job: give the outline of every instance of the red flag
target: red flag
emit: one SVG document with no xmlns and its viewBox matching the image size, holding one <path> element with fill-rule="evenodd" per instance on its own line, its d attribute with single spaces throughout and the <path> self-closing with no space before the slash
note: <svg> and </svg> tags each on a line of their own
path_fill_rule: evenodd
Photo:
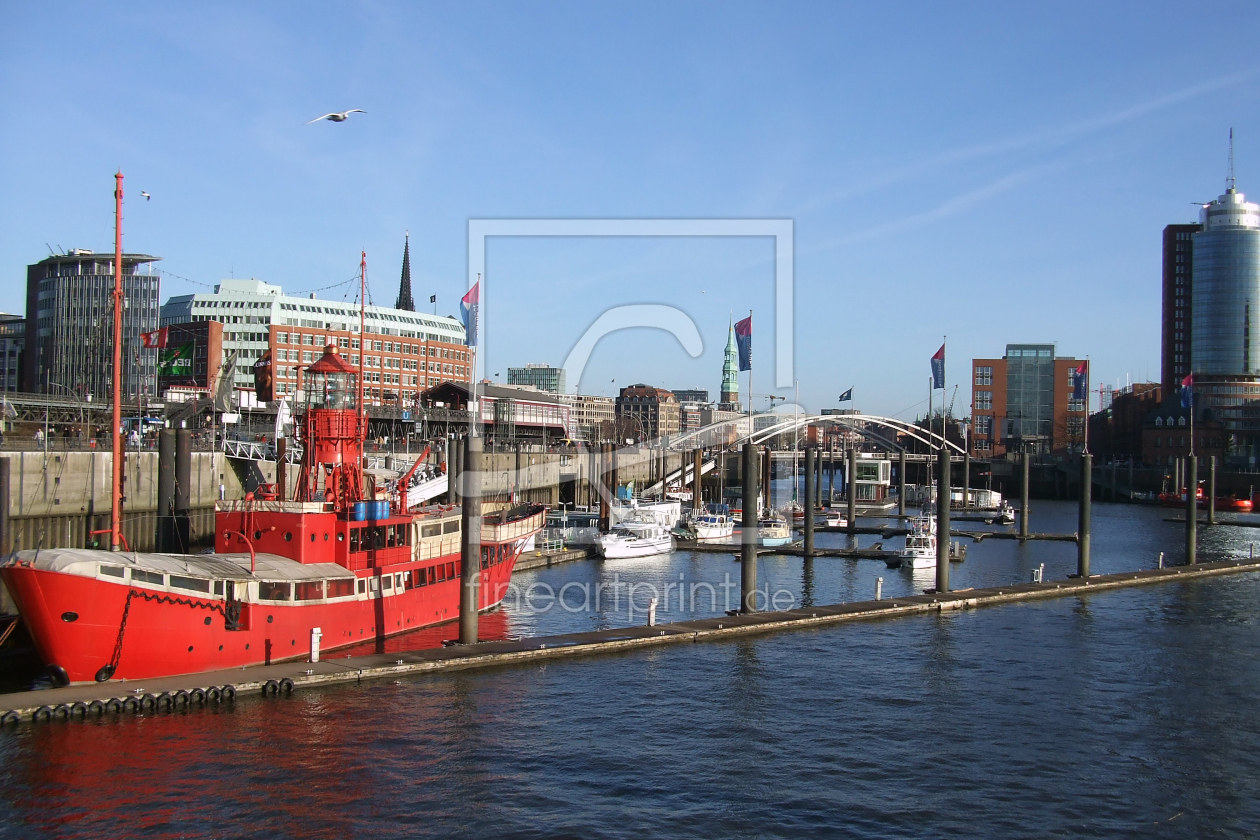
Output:
<svg viewBox="0 0 1260 840">
<path fill-rule="evenodd" d="M 169 328 L 164 327 L 155 331 L 142 333 L 143 347 L 148 348 L 166 348 Z"/>
</svg>

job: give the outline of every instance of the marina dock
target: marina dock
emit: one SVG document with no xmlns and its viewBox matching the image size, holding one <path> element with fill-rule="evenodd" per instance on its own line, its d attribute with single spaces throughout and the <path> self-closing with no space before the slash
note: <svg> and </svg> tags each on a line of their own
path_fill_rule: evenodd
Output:
<svg viewBox="0 0 1260 840">
<path fill-rule="evenodd" d="M 1174 582 L 1260 571 L 1260 561 L 1247 559 L 1092 576 L 1088 578 L 1024 584 L 813 607 L 710 618 L 652 626 L 639 626 L 546 637 L 535 637 L 408 652 L 328 659 L 316 663 L 294 662 L 156 679 L 81 685 L 0 695 L 0 724 L 69 720 L 111 714 L 188 710 L 205 705 L 232 702 L 247 696 L 276 697 L 320 686 L 457 670 L 509 666 L 541 660 L 615 653 L 675 643 L 719 641 L 761 633 L 815 628 L 853 621 L 907 617 L 1093 593 L 1143 585 Z"/>
</svg>

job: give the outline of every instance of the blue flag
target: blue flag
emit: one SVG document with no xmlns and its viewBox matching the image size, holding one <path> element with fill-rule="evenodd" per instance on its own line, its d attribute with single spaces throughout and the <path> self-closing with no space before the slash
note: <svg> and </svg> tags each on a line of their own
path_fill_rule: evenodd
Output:
<svg viewBox="0 0 1260 840">
<path fill-rule="evenodd" d="M 852 387 L 841 394 L 838 399 L 840 402 L 852 400 Z"/>
<path fill-rule="evenodd" d="M 738 322 L 734 326 L 735 337 L 737 342 L 740 372 L 751 370 L 751 347 L 752 315 Z"/>
<path fill-rule="evenodd" d="M 931 368 L 933 380 L 933 387 L 937 389 L 944 389 L 945 385 L 945 344 L 931 358 Z"/>
<path fill-rule="evenodd" d="M 477 346 L 477 339 L 479 312 L 479 292 L 480 282 L 478 281 L 461 300 L 461 313 L 466 333 L 466 340 L 467 346 Z"/>
<path fill-rule="evenodd" d="M 1193 372 L 1182 380 L 1180 397 L 1182 406 L 1186 408 L 1191 408 L 1193 404 L 1193 391 L 1194 385 Z"/>
<path fill-rule="evenodd" d="M 1082 401 L 1087 399 L 1087 383 L 1088 379 L 1086 362 L 1082 362 L 1072 373 L 1073 400 Z"/>
</svg>

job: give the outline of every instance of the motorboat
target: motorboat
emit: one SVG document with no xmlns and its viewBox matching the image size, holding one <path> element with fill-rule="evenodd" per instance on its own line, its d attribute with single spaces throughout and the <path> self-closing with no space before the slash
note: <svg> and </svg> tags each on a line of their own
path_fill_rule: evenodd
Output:
<svg viewBox="0 0 1260 840">
<path fill-rule="evenodd" d="M 935 517 L 927 515 L 913 517 L 909 520 L 905 546 L 896 556 L 886 559 L 886 564 L 891 568 L 927 569 L 935 568 L 937 560 L 937 538 Z"/>
<path fill-rule="evenodd" d="M 639 520 L 630 519 L 613 526 L 610 531 L 595 538 L 595 545 L 601 556 L 607 559 L 624 559 L 666 554 L 671 553 L 674 547 L 673 539 L 669 529 L 653 521 L 645 519 Z"/>
</svg>

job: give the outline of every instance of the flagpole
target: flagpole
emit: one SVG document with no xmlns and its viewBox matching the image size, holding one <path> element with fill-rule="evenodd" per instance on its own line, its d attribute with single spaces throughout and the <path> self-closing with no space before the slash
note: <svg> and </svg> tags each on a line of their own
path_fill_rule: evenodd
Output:
<svg viewBox="0 0 1260 840">
<path fill-rule="evenodd" d="M 946 447 L 946 419 L 945 415 L 946 411 L 944 400 L 946 393 L 946 365 L 947 351 L 946 346 L 948 337 L 943 335 L 942 356 L 942 422 L 942 448 Z"/>
</svg>

